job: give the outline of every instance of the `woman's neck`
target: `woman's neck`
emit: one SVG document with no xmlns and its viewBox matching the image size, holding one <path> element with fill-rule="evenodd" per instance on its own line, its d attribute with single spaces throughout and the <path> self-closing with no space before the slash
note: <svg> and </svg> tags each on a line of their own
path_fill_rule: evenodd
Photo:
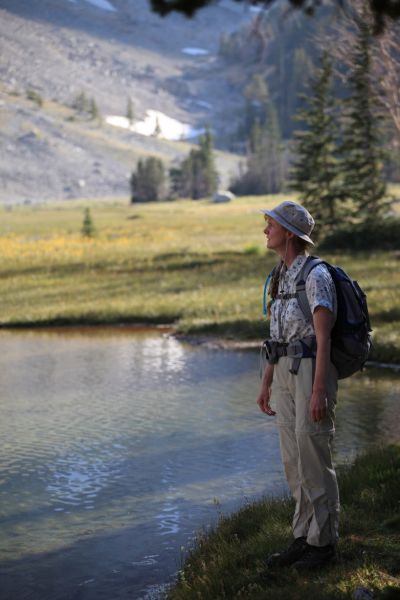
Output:
<svg viewBox="0 0 400 600">
<path fill-rule="evenodd" d="M 306 254 L 305 250 L 298 251 L 292 244 L 288 244 L 288 245 L 282 252 L 278 252 L 279 255 L 281 259 L 287 268 L 289 268 L 297 257 L 298 256 L 305 256 Z"/>
</svg>

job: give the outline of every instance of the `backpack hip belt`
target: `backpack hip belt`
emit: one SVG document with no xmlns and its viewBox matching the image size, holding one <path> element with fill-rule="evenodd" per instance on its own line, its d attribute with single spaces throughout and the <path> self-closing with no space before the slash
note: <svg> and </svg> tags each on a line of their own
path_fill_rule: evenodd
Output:
<svg viewBox="0 0 400 600">
<path fill-rule="evenodd" d="M 292 365 L 289 370 L 292 374 L 297 375 L 302 357 L 303 358 L 315 358 L 316 354 L 316 336 L 308 336 L 304 338 L 290 343 L 279 342 L 267 339 L 263 342 L 261 350 L 262 354 L 270 364 L 276 364 L 282 356 L 292 357 Z"/>
</svg>

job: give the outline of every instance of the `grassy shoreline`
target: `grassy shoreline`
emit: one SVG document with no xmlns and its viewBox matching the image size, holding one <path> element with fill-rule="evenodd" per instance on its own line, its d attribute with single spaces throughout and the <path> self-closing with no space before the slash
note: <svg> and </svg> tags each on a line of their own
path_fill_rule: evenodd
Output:
<svg viewBox="0 0 400 600">
<path fill-rule="evenodd" d="M 229 204 L 216 205 L 206 201 L 185 201 L 130 205 L 125 200 L 107 199 L 103 201 L 73 201 L 50 204 L 3 208 L 0 224 L 0 252 L 3 259 L 0 269 L 0 290 L 2 301 L 1 328 L 25 328 L 101 325 L 169 325 L 179 334 L 216 337 L 228 340 L 261 340 L 268 336 L 268 324 L 262 316 L 262 291 L 265 278 L 275 262 L 275 255 L 266 252 L 260 208 L 275 205 L 283 196 L 240 198 Z M 373 360 L 386 363 L 400 363 L 400 301 L 397 294 L 400 278 L 396 252 L 324 254 L 324 258 L 341 265 L 363 286 L 368 295 L 374 332 Z M 97 233 L 94 238 L 84 238 L 81 234 L 84 207 L 90 207 Z"/>
<path fill-rule="evenodd" d="M 292 501 L 288 499 L 274 500 L 265 499 L 246 506 L 229 517 L 223 517 L 211 532 L 199 535 L 194 548 L 188 553 L 176 583 L 167 593 L 167 600 L 224 600 L 302 600 L 306 598 L 343 600 L 353 598 L 358 587 L 369 590 L 375 599 L 387 600 L 400 598 L 400 444 L 372 450 L 356 459 L 352 466 L 339 469 L 339 485 L 341 493 L 340 539 L 338 549 L 338 560 L 335 565 L 316 574 L 298 574 L 291 569 L 267 570 L 264 557 L 291 542 L 290 522 L 293 510 Z"/>
</svg>

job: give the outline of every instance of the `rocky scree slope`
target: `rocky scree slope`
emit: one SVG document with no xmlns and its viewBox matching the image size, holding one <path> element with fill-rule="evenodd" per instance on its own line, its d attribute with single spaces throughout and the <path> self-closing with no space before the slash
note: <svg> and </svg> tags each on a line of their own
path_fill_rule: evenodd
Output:
<svg viewBox="0 0 400 600">
<path fill-rule="evenodd" d="M 155 153 L 169 163 L 186 154 L 191 147 L 185 142 L 173 142 L 110 126 L 104 121 L 107 115 L 126 115 L 128 96 L 133 100 L 136 120 L 144 119 L 149 108 L 196 128 L 210 124 L 218 136 L 223 136 L 234 126 L 232 119 L 242 100 L 224 80 L 224 64 L 217 54 L 220 34 L 237 28 L 252 17 L 249 11 L 228 0 L 199 12 L 195 19 L 189 20 L 178 14 L 163 19 L 151 12 L 147 0 L 111 0 L 112 11 L 101 8 L 102 0 L 0 0 L 0 146 L 2 150 L 0 169 L 0 202 L 29 202 L 61 198 L 109 196 L 129 193 L 128 178 L 139 157 Z M 95 100 L 102 119 L 90 120 L 71 107 L 81 92 Z M 220 152 L 217 161 L 224 186 L 236 171 L 239 160 L 236 156 Z"/>
</svg>

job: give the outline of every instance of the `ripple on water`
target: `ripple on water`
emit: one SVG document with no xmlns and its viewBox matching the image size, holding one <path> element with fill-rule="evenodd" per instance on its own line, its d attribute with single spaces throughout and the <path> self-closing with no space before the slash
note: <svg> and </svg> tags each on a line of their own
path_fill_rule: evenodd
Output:
<svg viewBox="0 0 400 600">
<path fill-rule="evenodd" d="M 1 334 L 3 347 L 0 355 L 2 412 L 0 423 L 0 498 L 4 521 L 0 541 L 8 565 L 7 594 L 14 600 L 21 600 L 34 581 L 39 591 L 28 600 L 53 600 L 51 584 L 66 592 L 59 600 L 83 595 L 82 586 L 90 599 L 107 600 L 113 597 L 155 598 L 161 585 L 176 571 L 182 545 L 192 544 L 193 532 L 217 520 L 218 514 L 262 493 L 280 493 L 285 490 L 277 434 L 273 423 L 258 412 L 254 401 L 259 387 L 257 355 L 187 348 L 174 340 L 136 338 L 132 336 L 104 337 L 53 337 Z M 338 408 L 338 452 L 348 456 L 350 448 L 360 449 L 399 429 L 400 413 L 397 397 L 399 383 L 356 379 L 341 386 Z M 72 575 L 66 580 L 66 570 Z"/>
<path fill-rule="evenodd" d="M 83 506 L 87 509 L 94 509 L 96 499 L 101 491 L 118 481 L 122 475 L 118 466 L 114 464 L 112 459 L 107 452 L 104 456 L 88 457 L 82 452 L 59 458 L 48 467 L 48 481 L 46 489 L 50 496 L 53 503 L 60 503 L 72 506 Z"/>
<path fill-rule="evenodd" d="M 168 535 L 173 535 L 178 533 L 180 529 L 180 521 L 181 515 L 180 510 L 177 504 L 171 501 L 168 501 L 163 504 L 162 509 L 160 513 L 155 515 L 155 519 L 158 524 L 158 534 L 163 536 Z"/>
</svg>

